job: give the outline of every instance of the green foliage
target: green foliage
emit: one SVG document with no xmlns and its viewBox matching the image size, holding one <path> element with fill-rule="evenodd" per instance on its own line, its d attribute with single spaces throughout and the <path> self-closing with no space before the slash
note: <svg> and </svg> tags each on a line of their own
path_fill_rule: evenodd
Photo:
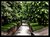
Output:
<svg viewBox="0 0 50 37">
<path fill-rule="evenodd" d="M 39 30 L 45 27 L 43 26 L 42 26 L 37 23 L 30 23 L 31 28 L 32 26 L 33 31 Z"/>
<path fill-rule="evenodd" d="M 44 25 L 44 26 L 47 25 L 49 18 L 48 20 L 49 14 L 49 1 L 25 1 L 27 2 L 23 1 L 1 1 L 1 16 L 7 16 L 7 18 L 13 20 L 17 20 L 15 21 L 22 19 L 26 19 L 30 21 L 28 22 L 32 22 L 35 23 L 33 22 L 37 23 L 36 22 L 41 25 L 41 24 Z M 46 24 L 42 24 L 43 22 Z M 44 22 L 44 21 L 45 21 L 46 22 Z"/>
<path fill-rule="evenodd" d="M 1 31 L 7 31 L 15 26 L 17 26 L 17 24 L 13 22 L 8 24 L 7 24 L 3 26 L 1 26 Z"/>
</svg>

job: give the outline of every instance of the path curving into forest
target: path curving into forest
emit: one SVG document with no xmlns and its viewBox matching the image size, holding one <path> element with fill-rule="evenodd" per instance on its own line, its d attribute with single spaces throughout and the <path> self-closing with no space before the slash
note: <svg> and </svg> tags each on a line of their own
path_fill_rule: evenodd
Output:
<svg viewBox="0 0 50 37">
<path fill-rule="evenodd" d="M 31 36 L 33 34 L 33 35 L 38 36 L 36 35 L 41 36 L 39 35 L 46 36 L 47 35 L 48 37 L 48 27 L 46 28 L 44 28 L 40 30 L 32 32 L 30 31 L 31 29 L 28 25 L 27 23 L 22 23 L 22 24 L 19 28 L 13 35 L 18 36 Z M 5 33 L 5 35 L 6 35 L 6 34 Z M 32 34 L 31 34 L 31 33 L 32 33 Z"/>
<path fill-rule="evenodd" d="M 27 23 L 22 23 L 22 24 L 19 28 L 15 33 L 14 35 L 19 35 L 24 36 L 22 35 L 26 36 L 25 35 L 31 36 L 31 31 L 29 31 L 30 28 Z M 38 31 L 33 32 L 32 31 L 33 35 L 37 36 L 36 35 L 40 36 L 41 35 L 46 36 L 44 35 L 48 35 L 48 28 L 46 28 L 42 29 L 42 30 L 38 32 Z"/>
<path fill-rule="evenodd" d="M 14 35 L 23 35 L 21 36 L 25 35 L 24 36 L 26 35 L 31 36 L 31 32 L 28 30 L 30 29 L 27 23 L 22 23 L 22 24 L 19 28 Z"/>
</svg>

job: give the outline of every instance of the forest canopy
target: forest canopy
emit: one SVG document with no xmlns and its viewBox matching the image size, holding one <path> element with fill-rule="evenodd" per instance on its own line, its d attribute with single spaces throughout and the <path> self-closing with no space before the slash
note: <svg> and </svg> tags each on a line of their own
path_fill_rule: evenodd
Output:
<svg viewBox="0 0 50 37">
<path fill-rule="evenodd" d="M 37 22 L 39 25 L 48 25 L 49 24 L 49 1 L 1 1 L 1 19 L 3 19 L 4 20 L 4 22 L 2 22 L 4 24 L 4 23 L 8 23 L 13 21 L 23 20 L 24 19 L 24 20 L 28 20 L 30 22 L 36 23 Z M 6 21 L 5 21 L 6 20 Z"/>
</svg>

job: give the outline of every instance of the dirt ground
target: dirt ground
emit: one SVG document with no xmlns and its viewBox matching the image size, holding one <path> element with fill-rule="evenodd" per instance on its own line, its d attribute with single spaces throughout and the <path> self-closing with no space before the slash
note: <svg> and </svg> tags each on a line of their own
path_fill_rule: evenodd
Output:
<svg viewBox="0 0 50 37">
<path fill-rule="evenodd" d="M 49 30 L 47 26 L 46 28 L 44 28 L 39 31 L 37 31 L 33 32 L 34 35 L 38 35 L 47 36 L 49 35 Z"/>
</svg>

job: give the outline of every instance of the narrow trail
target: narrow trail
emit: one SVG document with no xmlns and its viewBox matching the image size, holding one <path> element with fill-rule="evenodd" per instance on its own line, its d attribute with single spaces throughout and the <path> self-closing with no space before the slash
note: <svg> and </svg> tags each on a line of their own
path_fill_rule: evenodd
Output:
<svg viewBox="0 0 50 37">
<path fill-rule="evenodd" d="M 16 30 L 16 33 L 13 35 L 23 35 L 21 36 L 26 35 L 31 36 L 31 32 L 28 30 L 30 29 L 28 25 L 29 24 L 23 23 L 22 24 L 19 28 L 17 32 Z"/>
</svg>

